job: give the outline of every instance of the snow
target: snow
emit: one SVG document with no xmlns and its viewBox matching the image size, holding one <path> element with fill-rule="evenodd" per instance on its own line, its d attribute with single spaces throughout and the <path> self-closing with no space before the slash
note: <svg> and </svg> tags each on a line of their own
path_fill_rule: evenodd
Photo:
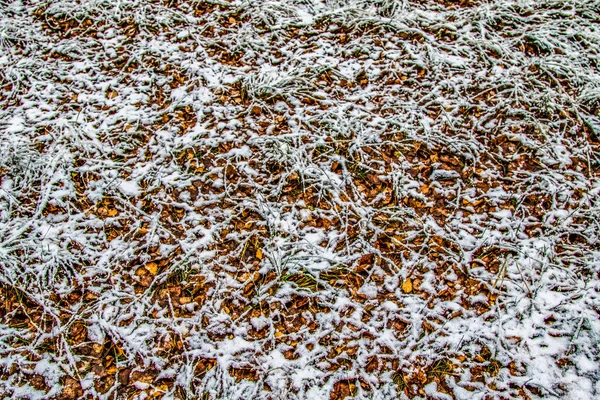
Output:
<svg viewBox="0 0 600 400">
<path fill-rule="evenodd" d="M 493 397 L 595 398 L 600 396 L 599 321 L 599 123 L 598 11 L 593 2 L 507 1 L 444 3 L 393 0 L 220 2 L 87 2 L 64 0 L 52 2 L 0 1 L 0 283 L 5 307 L 0 314 L 0 391 L 8 398 L 51 398 L 59 395 L 68 376 L 78 382 L 85 398 L 148 397 L 168 381 L 167 398 L 187 397 L 328 399 L 337 384 L 353 381 L 357 398 L 391 399 L 405 396 L 393 376 L 403 374 L 413 395 L 439 399 Z M 112 361 L 119 372 L 126 368 L 155 375 L 130 383 L 129 388 L 90 372 L 107 350 L 123 352 Z M 420 382 L 417 376 L 443 359 L 457 366 L 450 374 Z M 232 376 L 240 366 L 256 373 L 257 378 Z M 40 375 L 48 390 L 34 389 L 32 374 Z M 212 360 L 206 371 L 195 370 L 201 360 Z M 80 322 L 86 329 L 82 337 L 71 333 Z M 378 369 L 368 372 L 371 357 L 377 357 Z"/>
<path fill-rule="evenodd" d="M 133 181 L 130 181 L 122 180 L 119 184 L 118 188 L 121 192 L 122 193 L 127 196 L 138 196 L 141 192 L 137 182 Z"/>
<path fill-rule="evenodd" d="M 150 386 L 151 385 L 145 382 L 139 381 L 137 381 L 133 383 L 133 386 L 140 390 L 145 390 L 149 388 Z"/>
<path fill-rule="evenodd" d="M 434 170 L 431 174 L 430 179 L 433 181 L 437 180 L 454 179 L 458 178 L 460 176 L 456 171 L 442 170 Z"/>
</svg>

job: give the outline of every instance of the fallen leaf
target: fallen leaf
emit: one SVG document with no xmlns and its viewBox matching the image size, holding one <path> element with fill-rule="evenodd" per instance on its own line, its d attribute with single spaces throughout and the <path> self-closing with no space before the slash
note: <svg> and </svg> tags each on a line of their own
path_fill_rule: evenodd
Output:
<svg viewBox="0 0 600 400">
<path fill-rule="evenodd" d="M 127 369 L 120 370 L 118 374 L 118 381 L 123 385 L 128 385 L 129 383 L 129 378 L 131 370 L 129 368 L 125 368 Z"/>
<path fill-rule="evenodd" d="M 260 248 L 256 250 L 256 258 L 259 258 L 257 259 L 262 260 L 263 256 L 262 250 Z"/>
<path fill-rule="evenodd" d="M 167 385 L 163 383 L 164 384 L 159 384 L 158 386 L 154 387 L 152 391 L 151 396 L 155 398 L 163 396 L 168 390 L 168 386 Z"/>
<path fill-rule="evenodd" d="M 151 262 L 146 265 L 146 268 L 152 275 L 156 275 L 157 274 L 158 266 L 155 262 Z"/>
<path fill-rule="evenodd" d="M 405 293 L 410 293 L 413 291 L 413 287 L 411 278 L 407 278 L 403 283 L 402 285 L 402 289 L 404 292 Z"/>
</svg>

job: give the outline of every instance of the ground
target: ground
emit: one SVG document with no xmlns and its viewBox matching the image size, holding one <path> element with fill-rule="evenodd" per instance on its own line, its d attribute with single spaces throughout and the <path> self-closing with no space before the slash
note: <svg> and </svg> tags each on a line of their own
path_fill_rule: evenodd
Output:
<svg viewBox="0 0 600 400">
<path fill-rule="evenodd" d="M 0 394 L 5 398 L 54 399 L 505 399 L 596 398 L 600 396 L 600 9 L 599 1 L 285 0 L 276 1 L 0 0 Z"/>
</svg>

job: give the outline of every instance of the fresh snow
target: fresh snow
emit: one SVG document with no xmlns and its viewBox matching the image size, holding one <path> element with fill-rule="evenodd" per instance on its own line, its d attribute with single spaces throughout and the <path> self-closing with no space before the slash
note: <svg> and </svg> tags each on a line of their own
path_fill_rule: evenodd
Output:
<svg viewBox="0 0 600 400">
<path fill-rule="evenodd" d="M 591 399 L 600 397 L 600 23 L 599 1 L 505 0 L 477 1 L 357 0 L 203 1 L 0 0 L 0 397 L 37 399 L 114 398 L 306 399 L 487 398 Z"/>
</svg>

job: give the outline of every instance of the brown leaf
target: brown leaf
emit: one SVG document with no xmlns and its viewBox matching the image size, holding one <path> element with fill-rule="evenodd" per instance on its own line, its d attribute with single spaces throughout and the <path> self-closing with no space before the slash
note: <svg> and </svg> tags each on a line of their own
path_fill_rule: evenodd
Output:
<svg viewBox="0 0 600 400">
<path fill-rule="evenodd" d="M 98 364 L 96 364 L 92 366 L 92 371 L 95 376 L 101 378 L 106 376 L 107 374 L 105 369 L 102 365 Z"/>
<path fill-rule="evenodd" d="M 152 284 L 153 280 L 153 277 L 150 275 L 144 275 L 146 276 L 142 276 L 140 280 L 140 285 L 143 287 L 148 287 Z"/>
<path fill-rule="evenodd" d="M 190 303 L 192 299 L 190 298 L 192 297 L 180 297 L 179 299 L 179 303 L 182 305 Z"/>
</svg>

